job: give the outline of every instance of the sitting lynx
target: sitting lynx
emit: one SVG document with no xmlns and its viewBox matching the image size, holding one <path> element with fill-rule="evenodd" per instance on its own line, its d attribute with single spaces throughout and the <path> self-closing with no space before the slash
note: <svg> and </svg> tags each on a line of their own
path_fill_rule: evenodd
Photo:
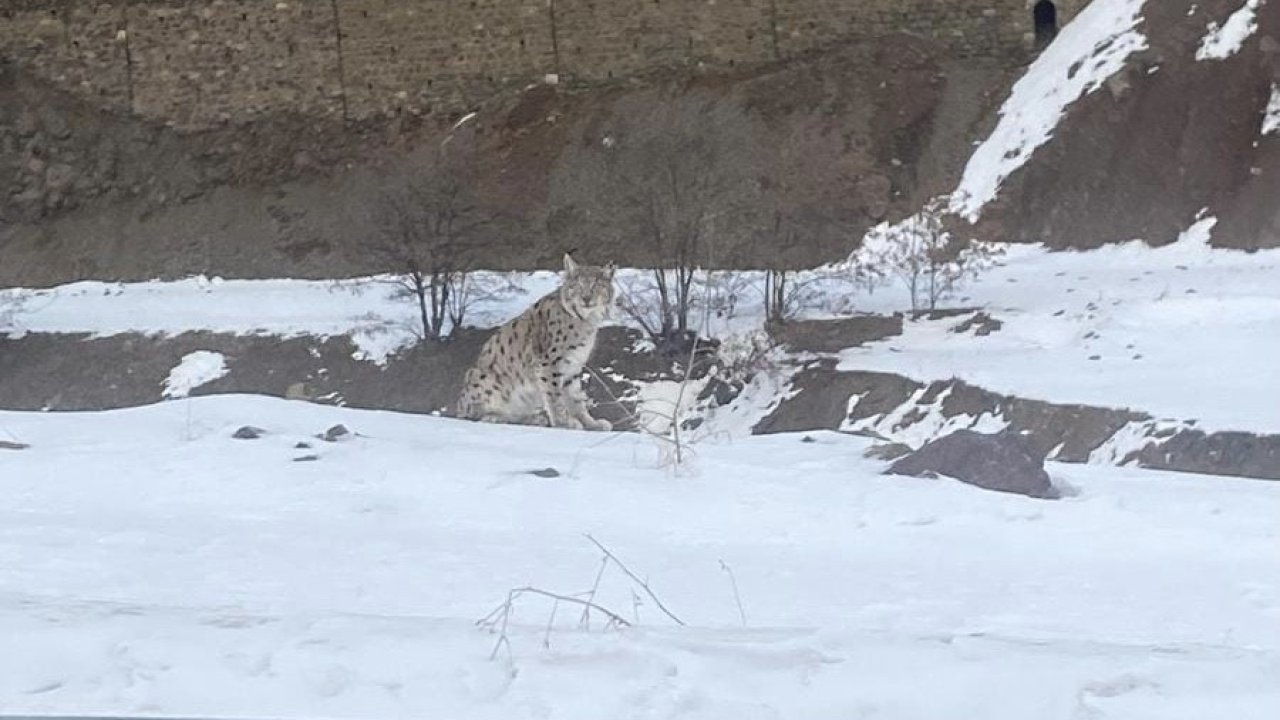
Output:
<svg viewBox="0 0 1280 720">
<path fill-rule="evenodd" d="M 467 372 L 457 412 L 460 417 L 484 421 L 548 425 L 561 428 L 611 430 L 611 423 L 590 417 L 579 378 L 594 346 L 598 325 L 608 314 L 614 298 L 613 268 L 581 267 L 567 255 L 564 259 L 565 277 L 561 286 L 501 328 L 484 344 L 476 364 Z"/>
</svg>

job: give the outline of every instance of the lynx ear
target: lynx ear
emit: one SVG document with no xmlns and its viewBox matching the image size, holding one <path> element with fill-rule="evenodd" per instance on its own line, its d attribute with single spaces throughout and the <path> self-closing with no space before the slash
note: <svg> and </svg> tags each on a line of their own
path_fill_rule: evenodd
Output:
<svg viewBox="0 0 1280 720">
<path fill-rule="evenodd" d="M 615 263 L 611 262 L 604 268 L 611 279 L 615 276 L 617 268 Z"/>
<path fill-rule="evenodd" d="M 564 268 L 567 273 L 573 273 L 578 269 L 578 265 L 567 252 L 564 256 Z"/>
</svg>

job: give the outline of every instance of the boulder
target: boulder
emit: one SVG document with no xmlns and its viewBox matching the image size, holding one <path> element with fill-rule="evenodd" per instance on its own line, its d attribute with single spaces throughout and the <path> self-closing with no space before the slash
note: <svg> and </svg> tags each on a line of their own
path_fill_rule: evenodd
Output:
<svg viewBox="0 0 1280 720">
<path fill-rule="evenodd" d="M 232 439 L 251 440 L 260 438 L 265 432 L 263 429 L 247 425 L 239 428 L 232 435 Z"/>
<path fill-rule="evenodd" d="M 1009 433 L 989 435 L 967 430 L 961 430 L 926 444 L 918 450 L 896 461 L 886 472 L 890 474 L 924 477 L 944 476 L 989 490 L 1019 494 L 1034 498 L 1055 499 L 1059 496 L 1044 468 L 1044 458 L 1022 437 Z"/>
<path fill-rule="evenodd" d="M 339 424 L 331 427 L 323 433 L 316 437 L 326 442 L 340 442 L 352 439 L 354 435 L 346 426 Z"/>
<path fill-rule="evenodd" d="M 868 448 L 863 454 L 866 458 L 871 459 L 887 461 L 897 460 L 913 452 L 911 447 L 902 443 L 881 443 Z"/>
</svg>

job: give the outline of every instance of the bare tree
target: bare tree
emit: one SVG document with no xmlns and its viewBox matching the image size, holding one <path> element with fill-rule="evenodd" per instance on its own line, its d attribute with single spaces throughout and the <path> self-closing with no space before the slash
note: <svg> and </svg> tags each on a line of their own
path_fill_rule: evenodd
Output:
<svg viewBox="0 0 1280 720">
<path fill-rule="evenodd" d="M 767 160 L 755 185 L 756 196 L 750 206 L 755 235 L 760 243 L 777 251 L 764 257 L 780 257 L 785 249 L 818 246 L 845 236 L 851 224 L 862 220 L 863 214 L 856 199 L 856 168 L 845 163 L 844 137 L 816 117 L 779 131 L 776 140 L 764 149 Z M 766 319 L 771 322 L 783 322 L 803 307 L 816 301 L 817 274 L 788 271 L 775 264 L 765 273 L 764 288 Z"/>
<path fill-rule="evenodd" d="M 472 276 L 472 252 L 481 234 L 497 221 L 497 215 L 478 206 L 472 177 L 463 161 L 450 156 L 443 144 L 433 161 L 407 179 L 390 183 L 373 210 L 372 224 L 376 232 L 366 248 L 373 256 L 392 271 L 402 294 L 416 302 L 420 336 L 425 340 L 441 340 L 465 321 L 467 310 L 492 289 Z"/>
<path fill-rule="evenodd" d="M 850 262 L 884 278 L 897 278 L 909 292 L 913 316 L 936 309 L 939 301 L 954 291 L 964 280 L 975 276 L 989 267 L 1000 253 L 996 247 L 986 243 L 958 239 L 948 228 L 950 198 L 943 196 L 933 199 L 918 213 L 895 224 L 884 223 L 867 232 L 861 247 L 850 256 Z"/>
<path fill-rule="evenodd" d="M 655 137 L 640 145 L 624 171 L 618 173 L 620 198 L 627 213 L 655 250 L 663 265 L 652 270 L 652 283 L 657 303 L 657 318 L 640 321 L 651 334 L 667 338 L 685 336 L 691 328 L 689 320 L 697 267 L 706 260 L 704 245 L 725 186 L 717 174 L 715 151 L 706 138 L 695 135 Z M 644 315 L 642 307 L 623 305 L 633 315 Z"/>
<path fill-rule="evenodd" d="M 690 317 L 696 303 L 698 268 L 710 264 L 714 233 L 723 231 L 733 221 L 737 205 L 745 199 L 744 189 L 752 173 L 748 120 L 726 114 L 707 98 L 675 97 L 647 108 L 644 122 L 619 121 L 619 126 L 606 132 L 599 147 L 603 183 L 599 195 L 599 217 L 605 220 L 609 232 L 652 253 L 656 261 L 648 280 L 623 291 L 621 307 L 653 337 L 668 339 L 684 337 L 694 330 Z"/>
</svg>

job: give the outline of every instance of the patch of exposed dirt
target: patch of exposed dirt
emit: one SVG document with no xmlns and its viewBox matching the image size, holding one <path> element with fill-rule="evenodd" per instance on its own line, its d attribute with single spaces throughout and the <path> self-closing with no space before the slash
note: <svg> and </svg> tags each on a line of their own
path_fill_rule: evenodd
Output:
<svg viewBox="0 0 1280 720">
<path fill-rule="evenodd" d="M 903 315 L 874 315 L 868 314 L 839 319 L 790 321 L 772 324 L 768 329 L 770 337 L 793 352 L 834 353 L 849 348 L 901 335 L 903 331 Z"/>
<path fill-rule="evenodd" d="M 418 412 L 446 411 L 457 399 L 465 370 L 473 363 L 488 332 L 467 332 L 446 343 L 423 344 L 402 352 L 384 366 L 355 359 L 356 349 L 347 338 L 282 338 L 201 333 L 187 333 L 171 337 L 130 335 L 95 338 L 75 335 L 29 334 L 19 339 L 0 338 L 0 407 L 16 410 L 102 410 L 160 402 L 167 374 L 188 354 L 202 349 L 226 355 L 229 372 L 224 377 L 196 388 L 192 394 L 251 393 L 359 407 Z"/>
<path fill-rule="evenodd" d="M 605 144 L 634 133 L 661 133 L 670 127 L 743 139 L 727 146 L 716 161 L 764 195 L 785 193 L 791 224 L 800 230 L 779 238 L 767 203 L 740 196 L 742 206 L 722 213 L 710 264 L 725 267 L 809 266 L 847 255 L 849 239 L 880 219 L 913 211 L 916 200 L 955 181 L 972 135 L 1017 70 L 984 60 L 949 61 L 927 42 L 908 37 L 847 45 L 783 63 L 713 75 L 667 73 L 632 82 L 587 88 L 541 86 L 486 101 L 464 127 L 475 147 L 477 203 L 509 220 L 475 241 L 477 265 L 499 269 L 553 267 L 564 250 L 578 249 L 584 260 L 652 265 L 662 253 L 600 196 L 606 175 L 627 169 L 607 166 Z M 450 128 L 452 118 L 390 118 L 354 126 L 293 116 L 267 117 L 251 124 L 197 132 L 179 131 L 99 109 L 57 91 L 17 66 L 0 64 L 0 170 L 8 185 L 0 185 L 0 285 L 49 285 L 81 279 L 137 280 L 200 273 L 230 277 L 339 277 L 383 270 L 358 249 L 370 232 L 367 211 L 385 191 L 419 170 Z"/>
<path fill-rule="evenodd" d="M 346 338 L 245 336 L 198 332 L 170 336 L 122 335 L 98 338 L 78 335 L 30 333 L 18 339 L 0 336 L 0 410 L 92 411 L 138 406 L 161 401 L 167 374 L 189 353 L 203 350 L 224 354 L 229 373 L 192 391 L 192 395 L 248 393 L 371 409 L 450 414 L 462 387 L 463 377 L 492 331 L 465 330 L 444 343 L 422 343 L 394 355 L 382 366 L 356 358 L 357 348 Z M 602 327 L 585 386 L 604 418 L 628 428 L 636 406 L 630 399 L 637 382 L 679 378 L 689 352 L 636 350 L 642 335 L 624 327 Z M 715 348 L 706 345 L 694 367 L 697 377 L 705 375 Z"/>
<path fill-rule="evenodd" d="M 138 406 L 162 401 L 165 379 L 187 354 L 201 350 L 223 353 L 229 373 L 194 390 L 191 394 L 249 393 L 369 409 L 449 414 L 460 392 L 464 372 L 473 362 L 490 331 L 465 331 L 447 343 L 425 343 L 395 355 L 383 366 L 356 359 L 356 349 L 347 338 L 291 338 L 190 333 L 170 337 L 125 335 L 101 338 L 36 333 L 17 338 L 0 338 L 0 410 L 86 411 Z M 1036 451 L 1064 462 L 1086 462 L 1092 452 L 1133 423 L 1150 423 L 1149 443 L 1119 460 L 1158 469 L 1280 479 L 1280 437 L 1233 433 L 1205 433 L 1188 426 L 1157 428 L 1148 415 L 1133 411 L 1049 403 L 996 394 L 955 380 L 924 384 L 893 374 L 835 371 L 836 360 L 828 358 L 811 363 L 792 377 L 792 393 L 753 429 L 757 434 L 841 429 L 855 423 L 890 441 L 913 424 L 931 419 L 999 417 L 1011 432 L 1022 434 Z M 682 379 L 690 348 L 650 349 L 638 332 L 619 327 L 602 328 L 585 383 L 598 415 L 621 429 L 635 428 L 635 391 L 645 382 Z M 695 401 L 701 409 L 729 403 L 742 387 L 712 378 Z M 716 364 L 716 346 L 706 345 L 696 354 L 692 378 L 704 379 Z M 889 416 L 899 418 L 892 426 L 886 425 Z"/>
<path fill-rule="evenodd" d="M 892 441 L 916 424 L 940 415 L 943 419 L 993 417 L 1005 422 L 1007 431 L 1022 435 L 1038 453 L 1062 462 L 1087 463 L 1091 454 L 1132 423 L 1147 423 L 1153 419 L 1144 413 L 1129 410 L 1058 404 L 998 394 L 955 380 L 920 383 L 895 374 L 837 371 L 835 359 L 815 361 L 794 376 L 791 395 L 753 429 L 757 434 L 820 430 L 836 430 L 856 424 L 871 428 L 865 431 Z M 1146 468 L 1280 480 L 1280 437 L 1229 432 L 1207 433 L 1185 426 L 1174 429 L 1153 430 L 1148 434 L 1149 444 L 1121 460 Z M 889 425 L 888 417 L 899 418 Z"/>
</svg>

